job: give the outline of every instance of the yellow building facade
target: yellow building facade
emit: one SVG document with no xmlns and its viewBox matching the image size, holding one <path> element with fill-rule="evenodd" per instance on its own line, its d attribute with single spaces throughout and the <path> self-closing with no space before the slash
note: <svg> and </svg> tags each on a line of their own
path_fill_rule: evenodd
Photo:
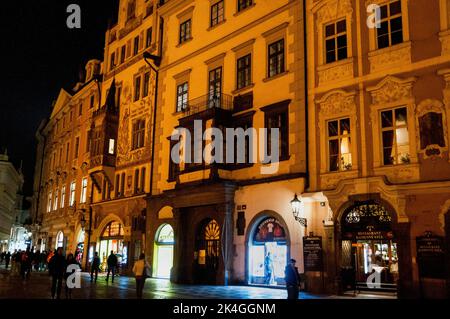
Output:
<svg viewBox="0 0 450 319">
<path fill-rule="evenodd" d="M 309 272 L 310 285 L 323 286 L 330 291 L 368 290 L 368 284 L 379 284 L 379 290 L 395 292 L 401 297 L 445 297 L 448 283 L 448 271 L 445 266 L 443 250 L 449 239 L 450 169 L 448 148 L 450 127 L 448 94 L 449 38 L 448 1 L 394 0 L 385 1 L 335 0 L 311 1 L 307 2 L 307 34 L 309 122 L 310 192 L 321 192 L 324 209 L 317 217 L 325 223 L 314 232 L 323 235 L 325 251 L 325 279 L 317 272 Z M 434 246 L 432 254 L 425 248 Z"/>
</svg>

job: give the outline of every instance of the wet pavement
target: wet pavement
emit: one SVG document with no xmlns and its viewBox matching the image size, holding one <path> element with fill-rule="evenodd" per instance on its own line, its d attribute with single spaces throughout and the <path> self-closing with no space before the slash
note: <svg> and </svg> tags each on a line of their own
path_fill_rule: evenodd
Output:
<svg viewBox="0 0 450 319">
<path fill-rule="evenodd" d="M 245 286 L 226 286 L 186 285 L 174 284 L 167 280 L 155 279 L 151 278 L 146 281 L 143 297 L 145 299 L 286 299 L 287 295 L 285 289 Z M 50 289 L 51 285 L 51 278 L 47 272 L 32 272 L 29 279 L 24 280 L 19 276 L 4 269 L 4 265 L 0 265 L 0 299 L 51 299 Z M 135 286 L 135 278 L 122 276 L 116 277 L 114 283 L 106 282 L 106 274 L 99 274 L 97 283 L 91 283 L 89 274 L 82 272 L 81 279 L 81 288 L 73 290 L 72 299 L 136 299 Z M 352 296 L 323 296 L 313 295 L 301 292 L 300 299 L 343 299 L 355 298 Z M 358 295 L 356 298 L 360 299 L 365 299 L 380 298 L 380 296 L 372 295 Z M 64 285 L 60 298 L 65 298 Z"/>
</svg>

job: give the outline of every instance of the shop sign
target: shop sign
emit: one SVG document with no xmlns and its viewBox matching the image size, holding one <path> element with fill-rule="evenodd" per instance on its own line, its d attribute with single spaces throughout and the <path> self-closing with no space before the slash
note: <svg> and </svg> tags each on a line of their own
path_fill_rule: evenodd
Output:
<svg viewBox="0 0 450 319">
<path fill-rule="evenodd" d="M 439 236 L 432 235 L 431 232 L 427 232 L 425 236 L 416 237 L 417 257 L 419 269 L 419 273 L 421 277 L 434 278 L 445 278 L 445 262 L 444 245 L 444 241 L 443 237 Z"/>
<path fill-rule="evenodd" d="M 345 232 L 344 235 L 344 239 L 349 240 L 374 240 L 393 239 L 394 237 L 393 233 L 392 231 L 388 231 L 376 230 L 375 227 L 371 226 L 367 226 L 365 230 L 353 232 Z"/>
<path fill-rule="evenodd" d="M 318 236 L 314 236 L 312 237 L 303 237 L 303 242 L 304 264 L 304 268 L 305 272 L 308 271 L 323 271 L 322 237 Z"/>
<path fill-rule="evenodd" d="M 277 219 L 273 218 L 267 218 L 261 222 L 258 226 L 254 236 L 254 242 L 286 242 L 286 234 L 284 228 Z"/>
</svg>

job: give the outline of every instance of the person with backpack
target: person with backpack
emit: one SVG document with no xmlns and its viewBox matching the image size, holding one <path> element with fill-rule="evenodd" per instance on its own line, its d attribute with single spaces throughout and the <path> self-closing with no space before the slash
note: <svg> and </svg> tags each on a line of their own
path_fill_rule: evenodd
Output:
<svg viewBox="0 0 450 319">
<path fill-rule="evenodd" d="M 117 265 L 118 261 L 117 257 L 111 249 L 111 252 L 107 260 L 107 264 L 108 270 L 107 269 L 106 283 L 107 281 L 108 283 L 110 271 L 112 274 L 112 283 L 114 283 L 114 279 Z"/>
</svg>

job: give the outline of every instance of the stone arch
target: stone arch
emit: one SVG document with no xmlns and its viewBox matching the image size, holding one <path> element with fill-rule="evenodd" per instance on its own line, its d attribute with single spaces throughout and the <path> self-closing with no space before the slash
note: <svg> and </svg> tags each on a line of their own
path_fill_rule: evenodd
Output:
<svg viewBox="0 0 450 319">
<path fill-rule="evenodd" d="M 107 225 L 111 222 L 119 222 L 123 225 L 121 226 L 125 226 L 125 224 L 123 220 L 118 216 L 115 214 L 109 214 L 99 223 L 98 227 L 94 230 L 93 235 L 91 238 L 91 241 L 95 241 L 99 239 L 103 231 Z"/>
</svg>

